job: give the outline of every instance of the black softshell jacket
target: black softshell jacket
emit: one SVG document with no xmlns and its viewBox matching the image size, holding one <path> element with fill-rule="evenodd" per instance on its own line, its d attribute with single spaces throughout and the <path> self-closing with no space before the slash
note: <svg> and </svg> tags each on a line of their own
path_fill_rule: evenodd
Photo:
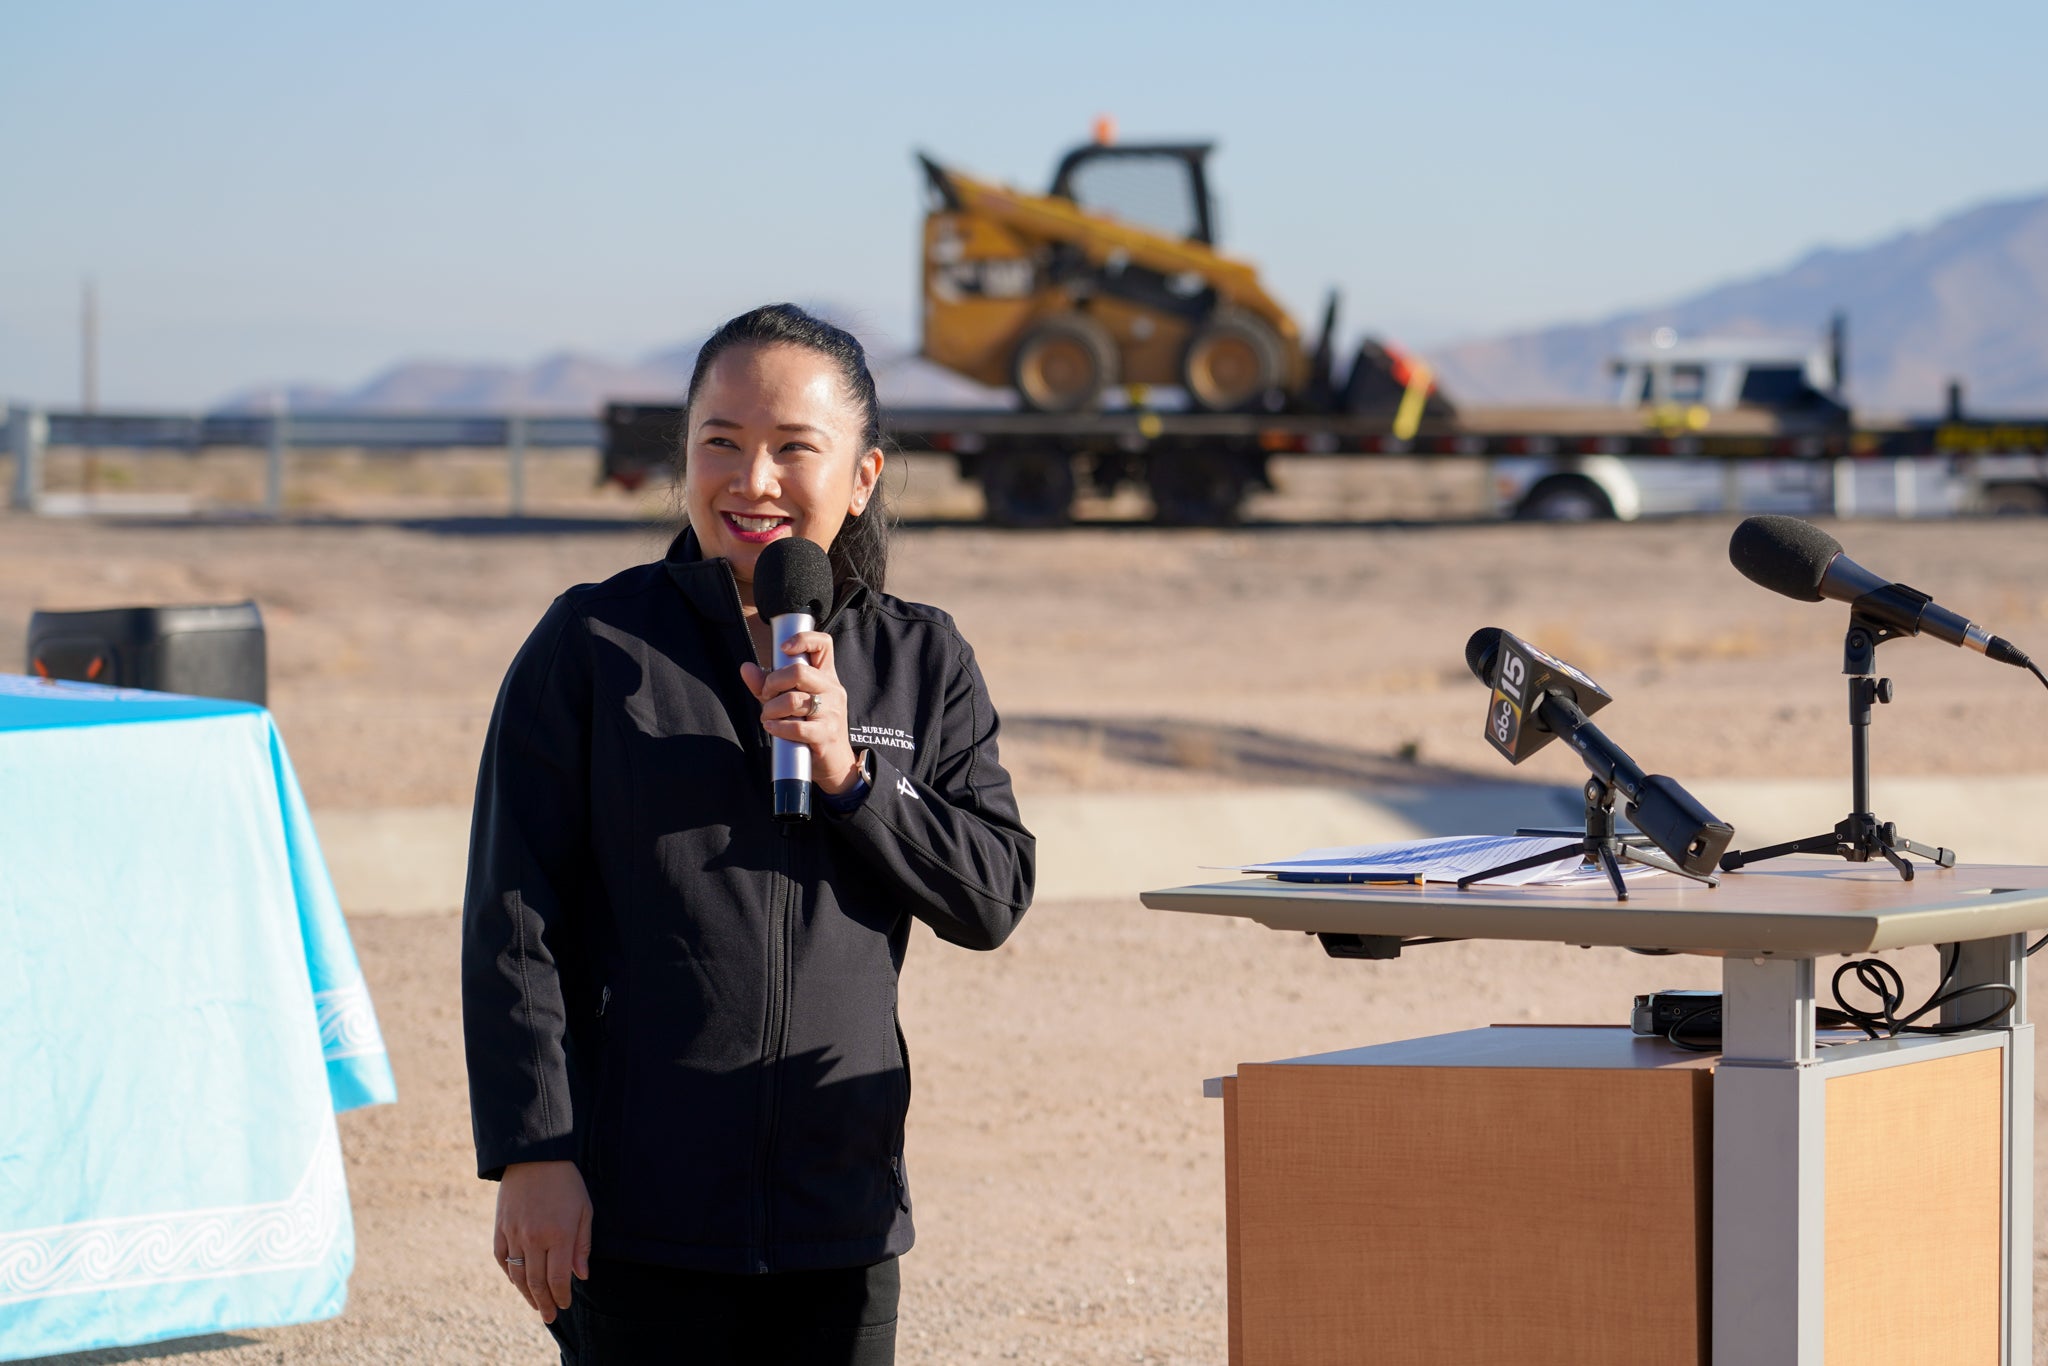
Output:
<svg viewBox="0 0 2048 1366">
<path fill-rule="evenodd" d="M 864 1265 L 907 1250 L 913 1238 L 902 1145 L 911 1074 L 896 1016 L 896 989 L 913 915 L 949 942 L 981 950 L 1001 945 L 1029 904 L 1035 853 L 997 754 L 998 721 L 969 647 L 943 611 L 855 588 L 828 619 L 855 747 L 873 752 L 873 780 L 864 801 L 843 815 L 818 802 L 807 824 L 772 821 L 768 741 L 738 666 L 754 655 L 731 570 L 684 533 L 664 559 L 567 592 L 555 601 L 513 662 L 496 703 L 479 774 L 463 922 L 464 1027 L 479 1174 L 528 1160 L 576 1159 L 592 1194 L 596 1253 L 710 1271 L 757 1272 Z"/>
</svg>

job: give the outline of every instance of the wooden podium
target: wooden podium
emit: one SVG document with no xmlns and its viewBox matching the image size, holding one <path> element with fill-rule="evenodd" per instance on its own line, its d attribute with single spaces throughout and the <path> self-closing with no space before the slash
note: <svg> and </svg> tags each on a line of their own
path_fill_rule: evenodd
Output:
<svg viewBox="0 0 2048 1366">
<path fill-rule="evenodd" d="M 1900 882 L 1888 867 L 1792 858 L 1727 876 L 1719 889 L 1642 877 L 1625 904 L 1583 889 L 1350 888 L 1242 880 L 1144 894 L 1155 909 L 1247 916 L 1278 929 L 1367 935 L 1514 939 L 1681 950 L 1724 958 L 1723 1052 L 1698 1055 L 1615 1028 L 1497 1027 L 1241 1068 L 1210 1086 L 1225 1104 L 1232 1362 L 1252 1366 L 1366 1362 L 1436 1366 L 1712 1362 L 1720 1366 L 1806 1366 L 1888 1359 L 1928 1366 L 2031 1362 L 2033 1057 L 2024 972 L 2025 933 L 2048 925 L 2048 868 L 1962 866 Z M 1858 1033 L 1815 1035 L 1814 958 L 1928 944 L 1957 944 L 1954 984 L 2005 983 L 2018 997 L 1997 1027 L 1871 1042 Z M 1997 999 L 1989 992 L 1947 1008 L 1949 1022 L 1979 1019 Z M 1426 971 L 1427 948 L 1405 956 Z"/>
</svg>

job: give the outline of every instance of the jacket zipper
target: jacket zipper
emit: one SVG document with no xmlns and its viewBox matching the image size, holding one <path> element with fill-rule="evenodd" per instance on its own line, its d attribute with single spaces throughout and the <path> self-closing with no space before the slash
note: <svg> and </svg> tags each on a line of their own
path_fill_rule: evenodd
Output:
<svg viewBox="0 0 2048 1366">
<path fill-rule="evenodd" d="M 770 1253 L 776 1236 L 771 1182 L 779 1127 L 780 1098 L 784 1083 L 782 1074 L 789 1026 L 791 941 L 797 885 L 793 868 L 795 830 L 787 825 L 780 828 L 776 843 L 775 870 L 778 880 L 774 934 L 771 939 L 770 994 L 771 1035 L 767 1052 L 768 1107 L 761 1151 L 762 1178 L 757 1189 L 764 1237 L 757 1269 L 764 1273 L 774 1269 Z"/>
<path fill-rule="evenodd" d="M 768 1090 L 758 1148 L 753 1214 L 757 1231 L 756 1270 L 763 1274 L 773 1269 L 769 1255 L 774 1236 L 771 1184 L 779 1115 L 782 1062 L 787 1043 L 789 1007 L 789 949 L 795 882 L 791 869 L 792 828 L 782 826 L 773 844 L 774 917 L 769 936 L 767 1035 L 764 1052 L 764 1084 Z M 737 583 L 728 570 L 728 581 L 747 657 L 767 673 L 769 664 L 761 658 L 747 625 Z M 757 717 L 752 728 L 755 751 L 765 756 L 770 750 L 770 739 Z"/>
</svg>

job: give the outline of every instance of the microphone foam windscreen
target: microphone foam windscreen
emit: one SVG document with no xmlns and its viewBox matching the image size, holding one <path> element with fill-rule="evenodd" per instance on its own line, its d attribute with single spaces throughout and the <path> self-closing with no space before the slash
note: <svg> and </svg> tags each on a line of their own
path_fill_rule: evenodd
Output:
<svg viewBox="0 0 2048 1366">
<path fill-rule="evenodd" d="M 1482 682 L 1491 685 L 1493 663 L 1497 655 L 1503 631 L 1499 628 L 1487 627 L 1476 630 L 1468 640 L 1465 649 L 1465 658 L 1471 672 Z"/>
<path fill-rule="evenodd" d="M 1731 564 L 1757 585 L 1796 599 L 1817 602 L 1822 600 L 1820 586 L 1830 562 L 1843 551 L 1840 543 L 1822 529 L 1800 519 L 1784 516 L 1751 516 L 1737 527 L 1728 546 Z"/>
<path fill-rule="evenodd" d="M 804 613 L 821 621 L 828 613 L 834 594 L 833 576 L 826 552 L 812 540 L 792 536 L 773 541 L 761 552 L 754 569 L 754 597 L 760 616 L 768 619 L 792 613 Z"/>
</svg>

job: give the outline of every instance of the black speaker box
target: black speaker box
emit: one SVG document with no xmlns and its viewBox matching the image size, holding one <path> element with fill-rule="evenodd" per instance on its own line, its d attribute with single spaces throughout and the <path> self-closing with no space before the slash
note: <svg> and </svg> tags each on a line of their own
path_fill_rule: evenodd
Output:
<svg viewBox="0 0 2048 1366">
<path fill-rule="evenodd" d="M 28 628 L 28 671 L 39 676 L 265 704 L 267 687 L 266 633 L 255 601 L 227 605 L 151 606 L 82 611 L 33 613 Z"/>
</svg>

